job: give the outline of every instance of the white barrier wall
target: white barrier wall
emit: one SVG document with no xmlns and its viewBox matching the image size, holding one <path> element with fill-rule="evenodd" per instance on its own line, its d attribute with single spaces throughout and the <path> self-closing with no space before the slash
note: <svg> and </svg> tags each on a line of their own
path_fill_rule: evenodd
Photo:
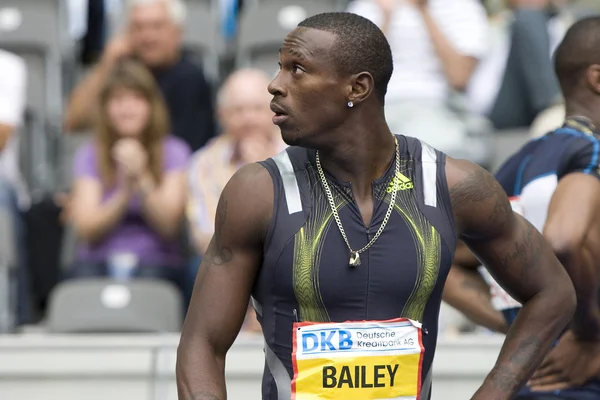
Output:
<svg viewBox="0 0 600 400">
<path fill-rule="evenodd" d="M 174 371 L 178 335 L 84 336 L 57 336 L 42 334 L 27 334 L 14 336 L 0 336 L 0 400 L 177 400 Z M 433 400 L 462 400 L 470 398 L 494 363 L 502 342 L 502 336 L 463 336 L 456 339 L 441 339 L 438 345 L 434 367 Z M 261 338 L 240 336 L 228 356 L 227 366 L 228 400 L 245 400 L 260 399 L 260 381 L 263 369 L 263 354 Z"/>
</svg>

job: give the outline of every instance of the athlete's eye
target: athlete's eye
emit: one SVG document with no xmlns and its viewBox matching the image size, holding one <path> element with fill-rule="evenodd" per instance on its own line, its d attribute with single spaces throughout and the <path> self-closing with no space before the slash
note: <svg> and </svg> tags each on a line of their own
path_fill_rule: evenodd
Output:
<svg viewBox="0 0 600 400">
<path fill-rule="evenodd" d="M 297 65 L 299 64 L 294 64 L 292 67 L 292 73 L 295 74 L 300 74 L 304 72 L 304 71 L 301 66 Z"/>
</svg>

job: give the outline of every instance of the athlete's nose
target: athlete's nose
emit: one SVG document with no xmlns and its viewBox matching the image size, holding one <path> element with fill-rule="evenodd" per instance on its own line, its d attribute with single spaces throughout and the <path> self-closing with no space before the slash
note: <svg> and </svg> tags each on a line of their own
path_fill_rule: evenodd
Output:
<svg viewBox="0 0 600 400">
<path fill-rule="evenodd" d="M 280 96 L 284 97 L 285 95 L 285 91 L 282 84 L 281 79 L 281 70 L 269 84 L 267 90 L 268 88 L 269 93 L 274 96 Z"/>
</svg>

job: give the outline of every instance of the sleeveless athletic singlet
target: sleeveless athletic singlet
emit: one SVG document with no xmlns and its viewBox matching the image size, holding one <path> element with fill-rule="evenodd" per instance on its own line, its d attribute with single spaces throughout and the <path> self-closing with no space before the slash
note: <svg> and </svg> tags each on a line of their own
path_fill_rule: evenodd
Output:
<svg viewBox="0 0 600 400">
<path fill-rule="evenodd" d="M 591 126 L 584 121 L 574 118 L 569 118 L 562 127 L 538 139 L 529 142 L 518 152 L 506 161 L 497 172 L 496 177 L 510 198 L 514 211 L 522 215 L 541 232 L 544 228 L 551 199 L 560 179 L 570 173 L 578 172 L 592 175 L 600 178 L 600 142 Z M 521 305 L 509 296 L 482 267 L 482 274 L 491 287 L 492 301 L 495 308 L 502 311 L 508 323 L 512 324 L 518 314 Z M 600 400 L 600 381 L 591 382 L 580 388 L 558 391 L 554 393 L 567 399 L 578 400 Z M 522 396 L 531 392 L 526 388 L 521 392 Z"/>
<path fill-rule="evenodd" d="M 456 237 L 445 172 L 445 155 L 414 138 L 397 136 L 400 152 L 400 168 L 397 177 L 397 196 L 393 212 L 379 239 L 360 256 L 362 264 L 354 268 L 349 266 L 349 251 L 334 219 L 316 169 L 315 151 L 293 146 L 273 158 L 261 163 L 271 174 L 274 185 L 274 215 L 265 245 L 263 264 L 254 287 L 252 300 L 264 333 L 266 360 L 262 388 L 262 400 L 289 400 L 298 388 L 294 382 L 295 344 L 295 323 L 340 323 L 348 321 L 385 321 L 400 318 L 407 318 L 422 324 L 422 360 L 418 366 L 418 382 L 422 400 L 430 399 L 431 367 L 436 345 L 438 317 L 443 286 L 454 254 Z M 353 249 L 362 248 L 373 237 L 383 220 L 389 205 L 394 180 L 394 165 L 391 165 L 383 177 L 373 182 L 374 210 L 370 226 L 365 227 L 349 183 L 339 181 L 326 173 L 341 221 Z M 378 385 L 375 375 L 380 374 L 380 381 L 392 386 L 395 372 L 377 365 L 348 368 L 340 375 L 323 376 L 322 389 L 329 394 L 324 398 L 360 398 L 360 390 Z M 342 338 L 337 342 L 321 342 L 321 348 L 334 349 L 336 343 L 342 346 Z M 321 385 L 321 380 L 315 380 L 315 385 Z"/>
</svg>

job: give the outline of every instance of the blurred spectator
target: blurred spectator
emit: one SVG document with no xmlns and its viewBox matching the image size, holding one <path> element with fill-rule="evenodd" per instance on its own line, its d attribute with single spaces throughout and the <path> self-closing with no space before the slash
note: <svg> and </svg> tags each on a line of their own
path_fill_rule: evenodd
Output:
<svg viewBox="0 0 600 400">
<path fill-rule="evenodd" d="M 81 41 L 81 61 L 86 65 L 97 61 L 100 57 L 105 43 L 106 34 L 108 26 L 106 15 L 106 0 L 87 0 L 87 5 L 88 9 L 87 16 L 87 29 Z"/>
<path fill-rule="evenodd" d="M 236 170 L 247 163 L 260 161 L 275 155 L 285 147 L 279 135 L 277 127 L 272 123 L 272 113 L 269 106 L 271 97 L 266 89 L 269 82 L 268 76 L 260 70 L 244 69 L 235 72 L 225 81 L 218 94 L 217 114 L 223 129 L 223 133 L 209 142 L 204 148 L 194 154 L 190 166 L 189 177 L 190 207 L 188 215 L 195 248 L 199 255 L 204 253 L 214 232 L 214 223 L 217 205 L 221 192 Z"/>
<path fill-rule="evenodd" d="M 89 5 L 89 0 L 67 0 L 66 2 L 69 25 L 68 33 L 71 39 L 78 40 L 82 39 L 86 33 L 88 28 L 87 25 Z"/>
<path fill-rule="evenodd" d="M 18 288 L 17 309 L 17 323 L 25 323 L 29 317 L 29 311 L 28 296 L 29 290 L 25 248 L 24 228 L 21 211 L 28 207 L 28 201 L 19 169 L 19 144 L 16 134 L 23 121 L 26 104 L 26 79 L 27 71 L 25 61 L 16 55 L 0 49 L 0 208 L 8 212 L 12 219 L 13 238 L 0 238 L 4 241 L 14 239 L 15 249 Z"/>
<path fill-rule="evenodd" d="M 485 10 L 479 0 L 355 0 L 349 6 L 348 11 L 361 15 L 371 20 L 381 28 L 389 40 L 394 60 L 394 69 L 386 97 L 386 118 L 392 132 L 411 134 L 452 155 L 464 150 L 465 137 L 470 133 L 464 116 L 454 110 L 451 101 L 454 93 L 461 92 L 465 89 L 478 62 L 485 54 L 487 47 L 487 22 Z"/>
<path fill-rule="evenodd" d="M 167 279 L 182 288 L 184 277 L 179 242 L 186 202 L 185 175 L 190 152 L 188 146 L 179 139 L 169 135 L 168 115 L 161 95 L 151 75 L 142 65 L 128 59 L 116 64 L 106 77 L 99 96 L 100 109 L 95 129 L 95 139 L 81 147 L 76 154 L 74 166 L 74 184 L 69 215 L 80 242 L 72 271 L 73 277 L 126 275 Z"/>
<path fill-rule="evenodd" d="M 81 53 L 80 59 L 85 65 L 97 61 L 103 48 L 107 30 L 106 5 L 115 0 L 66 0 L 66 4 L 68 13 L 69 29 L 69 34 L 72 39 L 80 43 Z"/>
<path fill-rule="evenodd" d="M 65 115 L 65 130 L 70 131 L 79 131 L 87 129 L 91 121 L 91 111 L 98 96 L 99 90 L 116 61 L 124 57 L 136 58 L 147 66 L 152 72 L 162 92 L 169 110 L 174 135 L 185 140 L 193 150 L 199 149 L 214 135 L 215 129 L 211 93 L 201 68 L 192 63 L 182 52 L 183 27 L 186 15 L 185 3 L 181 0 L 128 0 L 127 29 L 123 34 L 114 38 L 108 43 L 98 64 L 84 81 L 79 84 L 72 93 Z"/>
<path fill-rule="evenodd" d="M 244 69 L 233 73 L 224 83 L 219 91 L 217 107 L 218 117 L 223 128 L 223 134 L 215 138 L 193 156 L 189 172 L 189 192 L 188 219 L 194 248 L 199 255 L 204 254 L 213 234 L 217 204 L 222 191 L 237 169 L 247 163 L 260 161 L 273 156 L 285 148 L 277 128 L 272 122 L 273 114 L 270 110 L 269 104 L 271 97 L 267 90 L 269 78 L 263 71 L 249 69 Z M 193 282 L 200 260 L 194 260 L 191 265 L 189 282 Z M 250 317 L 246 319 L 252 330 L 261 330 L 255 318 Z"/>
<path fill-rule="evenodd" d="M 551 54 L 575 19 L 564 6 L 563 2 L 548 0 L 508 0 L 509 10 L 494 16 L 491 20 L 492 39 L 490 52 L 477 69 L 468 90 L 469 100 L 473 111 L 487 116 L 497 129 L 528 128 L 539 113 L 560 102 L 560 90 L 554 72 L 551 60 Z"/>
</svg>

